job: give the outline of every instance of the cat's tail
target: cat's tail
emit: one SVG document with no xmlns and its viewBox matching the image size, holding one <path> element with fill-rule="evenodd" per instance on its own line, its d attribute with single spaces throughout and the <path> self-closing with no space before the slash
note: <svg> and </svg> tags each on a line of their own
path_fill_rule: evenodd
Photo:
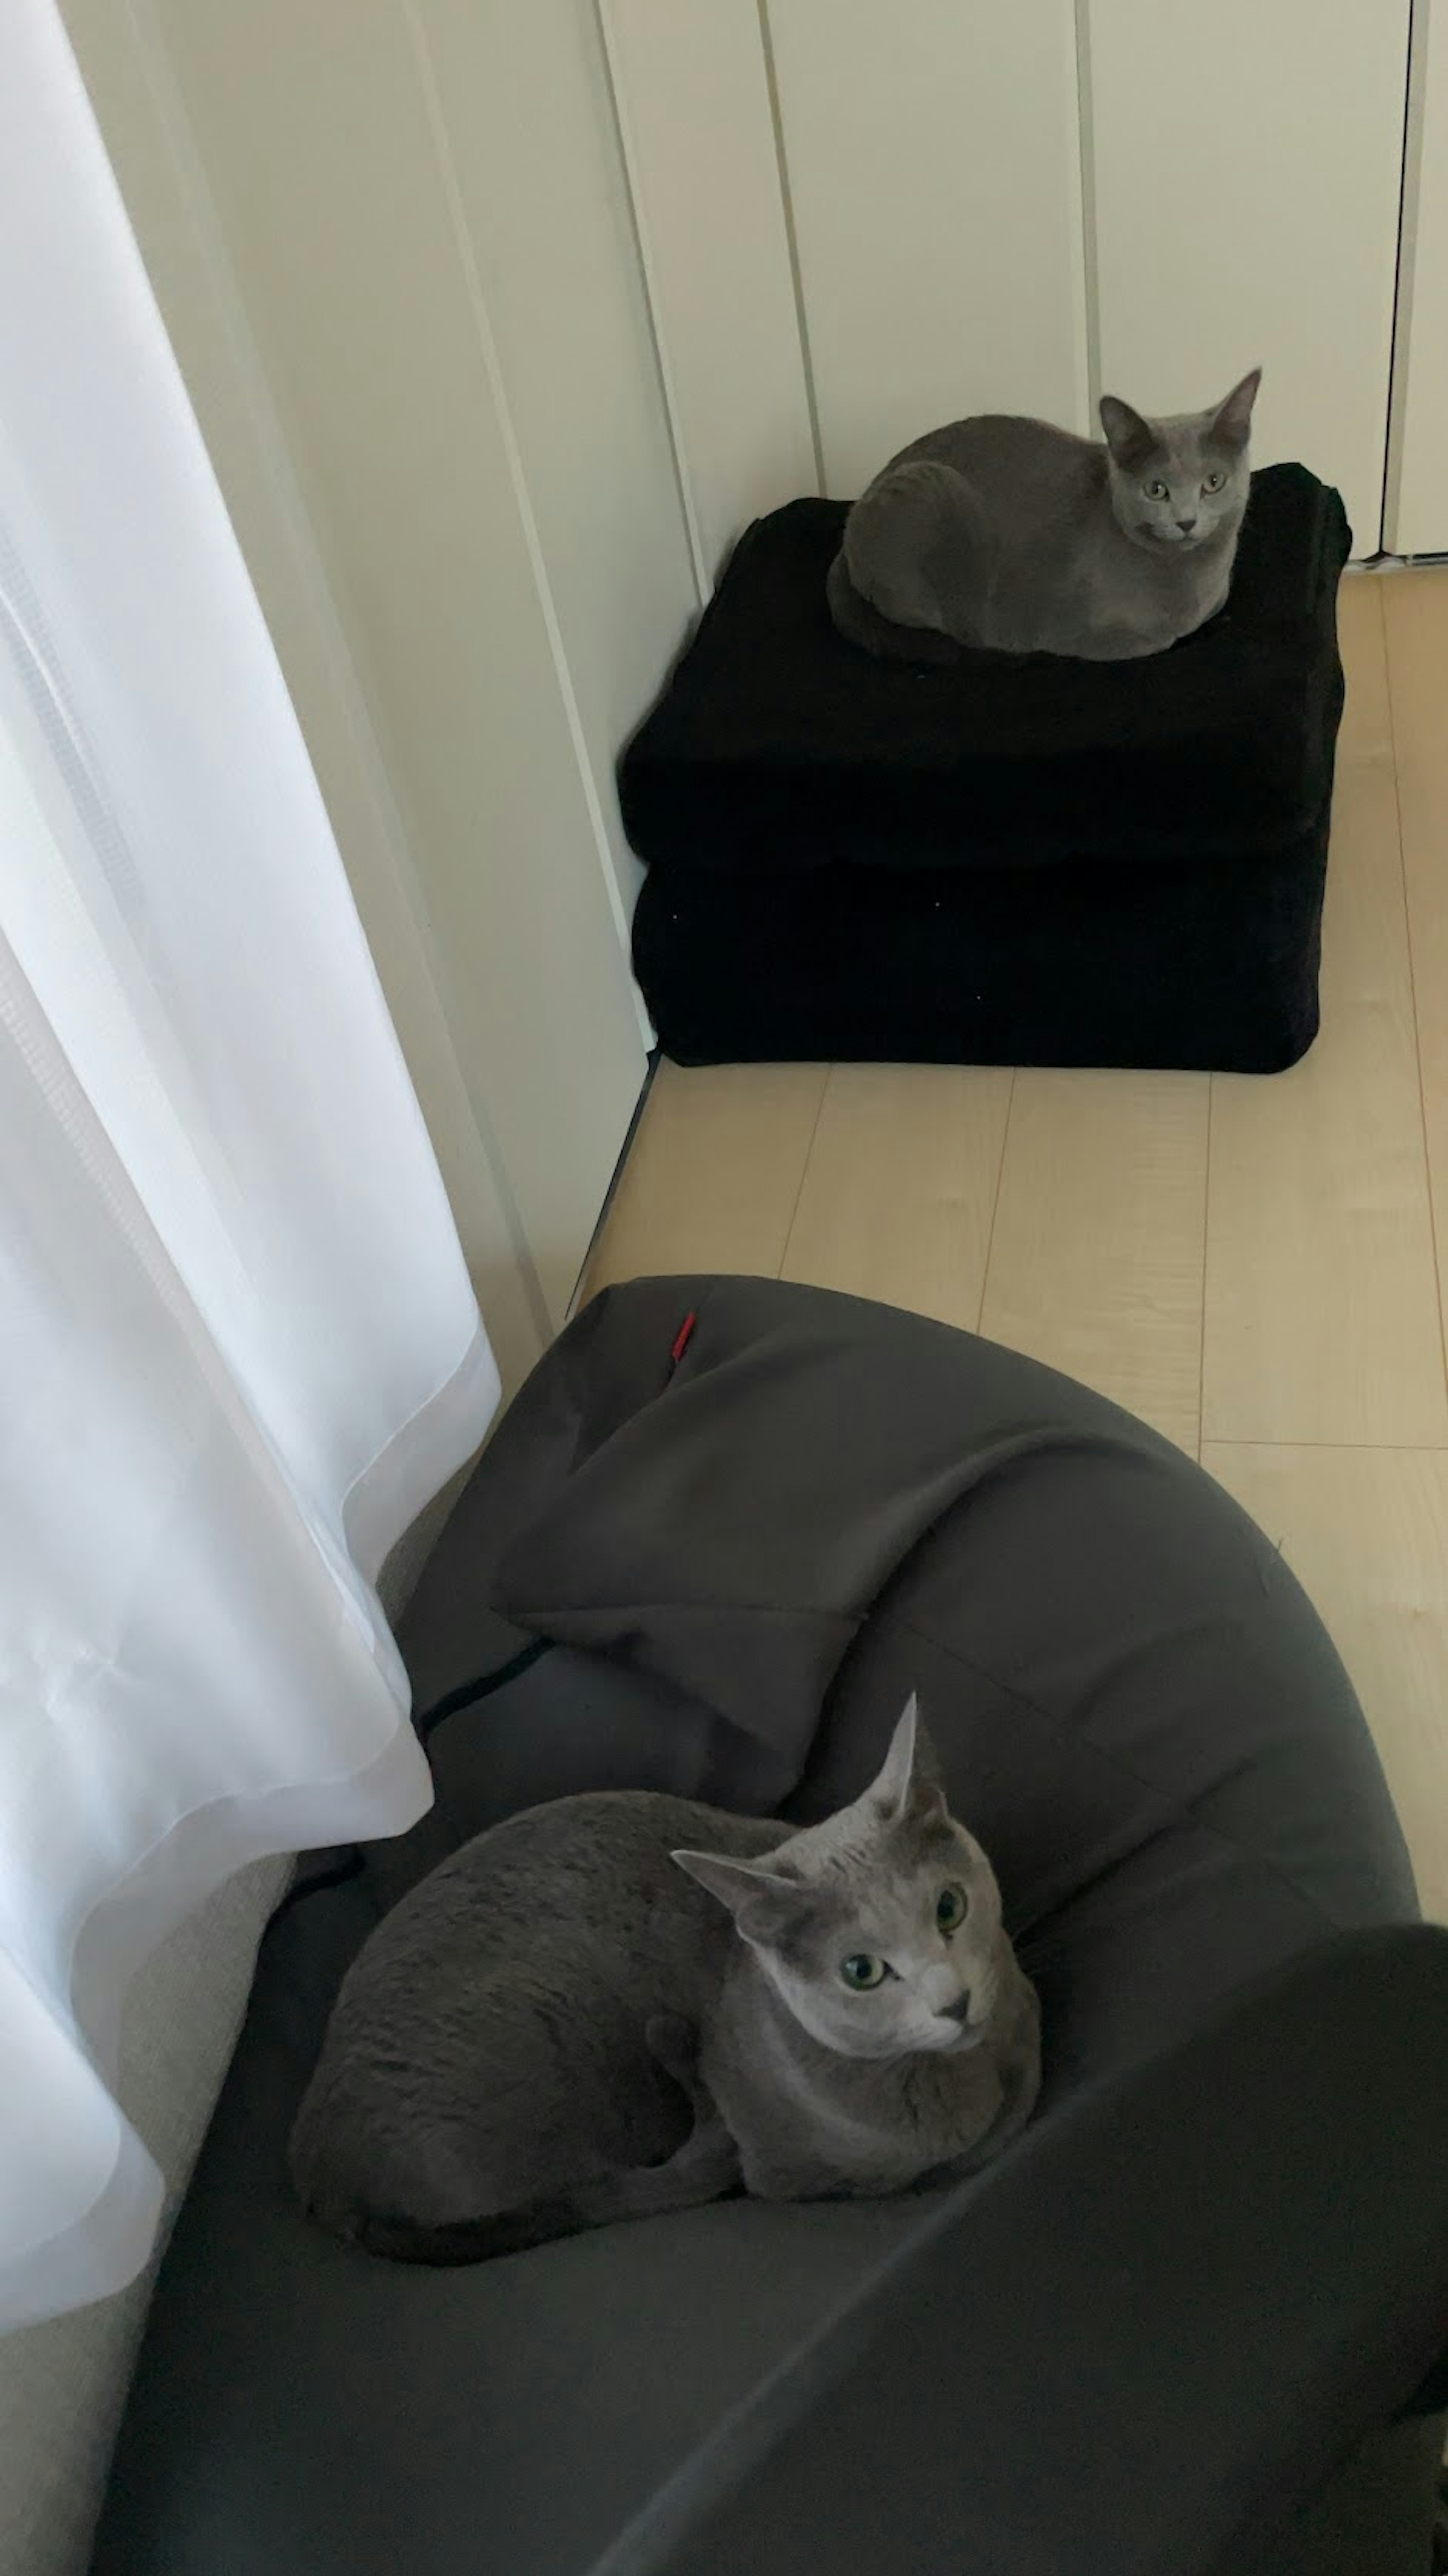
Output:
<svg viewBox="0 0 1448 2576">
<path fill-rule="evenodd" d="M 699 2123 L 680 2149 L 662 2164 L 600 2173 L 564 2191 L 500 2213 L 434 2224 L 383 2210 L 355 2208 L 337 2231 L 367 2251 L 387 2259 L 434 2266 L 466 2265 L 525 2250 L 603 2224 L 686 2210 L 732 2195 L 743 2189 L 737 2150 L 723 2122 L 714 2114 Z"/>
<path fill-rule="evenodd" d="M 845 640 L 878 658 L 902 660 L 919 664 L 952 664 L 960 661 L 962 647 L 946 634 L 929 628 L 904 626 L 884 616 L 852 583 L 843 547 L 831 564 L 826 585 L 827 602 L 835 628 Z"/>
<path fill-rule="evenodd" d="M 328 2132 L 325 2101 L 320 2112 L 309 2094 L 290 2141 L 289 2162 L 294 2192 L 308 2219 L 343 2242 L 392 2260 L 439 2266 L 471 2264 L 573 2233 L 592 2222 L 584 2200 L 564 2192 L 503 2213 L 436 2222 L 410 2216 L 400 2207 L 379 2206 L 372 2195 L 380 2186 L 374 2169 L 369 2187 L 363 2177 L 369 2159 L 346 2156 L 347 2139 Z"/>
<path fill-rule="evenodd" d="M 345 2232 L 348 2240 L 369 2254 L 397 2262 L 442 2268 L 467 2266 L 528 2249 L 581 2231 L 597 2221 L 578 2201 L 565 2195 L 494 2215 L 432 2224 L 385 2212 L 359 2213 Z"/>
</svg>

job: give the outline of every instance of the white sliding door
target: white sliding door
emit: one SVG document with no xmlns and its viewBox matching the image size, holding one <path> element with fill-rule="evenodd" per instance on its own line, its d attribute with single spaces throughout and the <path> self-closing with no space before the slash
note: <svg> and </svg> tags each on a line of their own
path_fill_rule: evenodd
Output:
<svg viewBox="0 0 1448 2576">
<path fill-rule="evenodd" d="M 1258 462 L 1297 457 L 1344 493 L 1358 555 L 1380 547 L 1409 33 L 1409 0 L 1211 0 L 1087 0 L 1087 85 L 1102 385 L 1150 411 L 1200 406 L 1258 361 L 1266 367 L 1253 449 Z"/>
<path fill-rule="evenodd" d="M 1411 0 L 1142 0 L 1034 0 L 1017 7 L 922 0 L 601 0 L 680 465 L 708 572 L 746 517 L 815 484 L 846 498 L 910 437 L 973 410 L 1022 410 L 1088 430 L 1103 387 L 1163 412 L 1205 404 L 1256 362 L 1266 368 L 1255 450 L 1262 461 L 1296 457 L 1343 490 L 1360 555 L 1381 545 Z M 1448 138 L 1436 161 L 1425 151 L 1423 205 L 1445 247 L 1418 266 L 1423 308 L 1448 313 Z M 1431 475 L 1427 427 L 1404 460 L 1404 513 Z M 1418 381 L 1439 375 L 1448 426 L 1448 328 L 1439 327 Z M 1448 126 L 1447 73 L 1434 65 L 1432 114 Z"/>
<path fill-rule="evenodd" d="M 1088 401 L 1075 27 L 1073 0 L 1030 0 L 1030 6 L 961 6 L 961 0 L 912 0 L 901 9 L 873 0 L 768 0 L 782 151 L 794 221 L 806 336 L 828 492 L 849 497 L 905 442 L 936 424 L 983 409 L 1020 410 L 1084 428 Z"/>
</svg>

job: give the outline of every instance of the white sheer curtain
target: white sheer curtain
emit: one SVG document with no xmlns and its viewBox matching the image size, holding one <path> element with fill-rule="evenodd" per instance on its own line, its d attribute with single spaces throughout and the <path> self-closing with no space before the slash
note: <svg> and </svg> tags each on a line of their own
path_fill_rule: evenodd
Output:
<svg viewBox="0 0 1448 2576">
<path fill-rule="evenodd" d="M 146 2259 L 161 2182 L 106 2088 L 123 1984 L 142 1955 L 202 1893 L 255 1855 L 401 1828 L 426 1804 L 428 1776 L 405 1719 L 405 1680 L 372 1587 L 384 1551 L 482 1433 L 498 1389 L 447 1206 L 287 697 L 51 0 L 10 0 L 0 19 L 0 2325 L 14 2325 L 114 2290 Z"/>
</svg>

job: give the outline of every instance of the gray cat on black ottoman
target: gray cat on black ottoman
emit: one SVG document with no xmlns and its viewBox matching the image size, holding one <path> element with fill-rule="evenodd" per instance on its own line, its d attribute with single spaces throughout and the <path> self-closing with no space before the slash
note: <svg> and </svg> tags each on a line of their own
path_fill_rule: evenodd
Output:
<svg viewBox="0 0 1448 2576">
<path fill-rule="evenodd" d="M 1096 660 L 1136 658 L 1161 652 L 1215 615 L 1226 599 L 1248 488 L 1251 415 L 1262 371 L 1254 369 L 1222 401 L 1204 412 L 1151 420 L 1109 394 L 1100 401 L 1104 446 L 1033 419 L 981 415 L 932 432 L 897 454 L 854 505 L 827 582 L 828 605 L 840 634 L 875 655 L 918 661 L 954 661 L 963 646 Z"/>
<path fill-rule="evenodd" d="M 369 1938 L 343 1985 L 291 2141 L 292 2174 L 304 2206 L 326 2227 L 376 2253 L 423 2263 L 471 2262 L 610 2220 L 688 2208 L 740 2188 L 769 2200 L 884 2193 L 973 2168 L 1001 2150 L 1030 2117 L 1040 2081 L 1037 2002 L 1002 1928 L 999 1890 L 984 1852 L 951 1815 L 918 1743 L 912 1700 L 877 1781 L 850 1807 L 804 1831 L 653 1792 L 588 1793 L 525 1812 L 481 1834 L 412 1890 Z"/>
</svg>

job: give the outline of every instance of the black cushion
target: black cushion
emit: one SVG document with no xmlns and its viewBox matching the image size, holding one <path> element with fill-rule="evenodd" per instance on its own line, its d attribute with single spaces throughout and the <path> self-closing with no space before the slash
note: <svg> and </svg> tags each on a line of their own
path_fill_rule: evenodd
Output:
<svg viewBox="0 0 1448 2576">
<path fill-rule="evenodd" d="M 1326 815 L 1315 828 L 1276 850 L 1235 857 L 1180 855 L 1169 870 L 1156 861 L 1060 862 L 1042 870 L 856 867 L 760 875 L 656 863 L 641 886 L 632 929 L 635 971 L 664 1053 L 683 1065 L 739 1061 L 884 1061 L 1114 1066 L 1275 1073 L 1297 1062 L 1315 1038 L 1328 828 Z"/>
<path fill-rule="evenodd" d="M 1315 830 L 1326 811 L 1342 689 L 1335 642 L 1335 591 L 1350 540 L 1340 497 L 1299 465 L 1276 465 L 1254 476 L 1228 605 L 1213 621 L 1164 655 L 1117 664 L 972 652 L 948 668 L 875 661 L 836 635 L 825 602 L 825 579 L 846 515 L 844 504 L 801 499 L 755 523 L 740 541 L 696 634 L 621 762 L 620 789 L 628 836 L 642 859 L 690 869 L 789 870 L 851 862 L 887 869 L 1036 866 L 1061 858 L 1175 862 L 1182 854 L 1270 852 Z"/>
<path fill-rule="evenodd" d="M 436 1857 L 494 1818 L 549 1795 L 626 1780 L 698 1793 L 744 1776 L 757 1803 L 817 1817 L 864 1784 L 908 1689 L 919 1687 L 956 1804 L 997 1859 L 1011 1924 L 1042 1995 L 1047 2069 L 1041 2151 L 1056 2110 L 1173 2046 L 1253 1980 L 1346 1928 L 1411 1922 L 1416 1902 L 1401 1836 L 1351 1686 L 1281 1557 L 1224 1493 L 1166 1442 L 1052 1371 L 937 1324 L 774 1281 L 644 1282 L 597 1299 L 538 1368 L 476 1471 L 418 1588 L 402 1639 L 421 1697 L 433 1701 L 540 1635 L 567 1640 L 430 1738 L 439 1805 L 409 1837 L 373 1850 L 360 1877 L 295 1904 L 267 1939 L 245 2030 L 163 2269 L 93 2563 L 99 2576 L 397 2576 L 582 2576 L 597 2565 L 674 2565 L 621 2539 L 637 2516 L 669 2519 L 669 2481 L 723 2446 L 749 2474 L 748 2408 L 767 2399 L 777 2436 L 832 2385 L 810 2374 L 849 2293 L 867 2297 L 886 2256 L 927 2277 L 932 2229 L 969 2230 L 972 2192 L 790 2210 L 737 2203 L 584 2237 L 467 2271 L 437 2273 L 376 2262 L 313 2231 L 288 2197 L 284 2141 L 338 1978 L 372 1919 Z M 1005 2558 L 973 2559 L 968 2516 L 942 2534 L 941 2559 L 964 2576 L 1013 2576 Z M 1000 2306 L 959 2320 L 978 2356 L 1014 2330 Z M 939 2441 L 970 2443 L 943 2385 Z M 1115 2298 L 1076 2300 L 1109 2336 Z M 669 1355 L 687 1312 L 699 1319 L 677 1371 Z M 1404 2350 L 1398 2402 L 1427 2357 Z M 1018 2475 L 1030 2484 L 1033 2431 L 1022 2427 Z"/>
<path fill-rule="evenodd" d="M 1339 497 L 1297 465 L 1255 475 L 1230 598 L 1221 615 L 1165 655 L 1118 665 L 972 652 L 948 669 L 875 661 L 841 640 L 828 618 L 823 581 L 843 523 L 842 505 L 801 500 L 755 524 L 740 543 L 697 633 L 621 764 L 620 788 L 630 839 L 649 865 L 635 913 L 634 966 L 664 1052 L 686 1065 L 737 1060 L 882 1060 L 1143 1066 L 1273 1073 L 1297 1061 L 1317 1033 L 1320 936 L 1336 736 L 1343 698 L 1334 598 L 1350 538 Z"/>
</svg>

